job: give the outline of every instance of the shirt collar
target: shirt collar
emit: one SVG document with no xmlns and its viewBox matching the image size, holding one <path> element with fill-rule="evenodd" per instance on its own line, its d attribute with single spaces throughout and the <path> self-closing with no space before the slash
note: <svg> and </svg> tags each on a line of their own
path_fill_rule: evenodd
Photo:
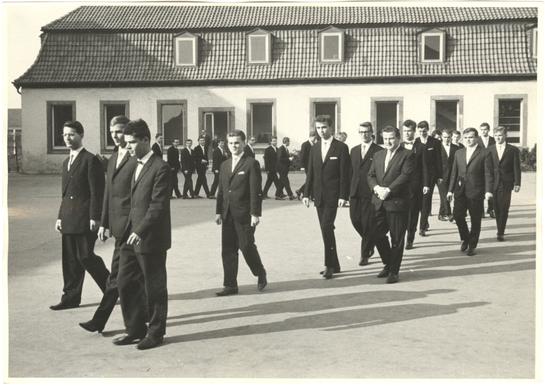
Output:
<svg viewBox="0 0 545 386">
<path fill-rule="evenodd" d="M 391 150 L 387 150 L 391 152 L 391 154 L 394 154 L 400 146 L 400 144 L 398 144 L 397 147 L 396 147 Z"/>
<path fill-rule="evenodd" d="M 145 156 L 140 159 L 138 159 L 139 163 L 142 163 L 140 164 L 145 165 L 151 157 L 153 155 L 153 151 L 150 150 Z"/>
<path fill-rule="evenodd" d="M 70 155 L 76 156 L 80 154 L 79 153 L 83 150 L 83 146 L 80 146 L 78 149 L 74 150 L 71 149 L 70 151 Z"/>
</svg>

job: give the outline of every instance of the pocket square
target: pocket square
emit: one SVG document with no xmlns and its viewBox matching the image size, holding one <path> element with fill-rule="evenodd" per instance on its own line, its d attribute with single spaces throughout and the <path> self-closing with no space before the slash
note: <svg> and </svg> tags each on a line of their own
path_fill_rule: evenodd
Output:
<svg viewBox="0 0 545 386">
<path fill-rule="evenodd" d="M 431 148 L 427 148 L 427 150 L 434 150 L 434 148 L 432 146 Z"/>
<path fill-rule="evenodd" d="M 236 174 L 241 175 L 245 174 L 245 172 L 243 171 L 241 171 Z"/>
<path fill-rule="evenodd" d="M 336 160 L 339 158 L 335 157 L 329 157 L 330 160 Z"/>
</svg>

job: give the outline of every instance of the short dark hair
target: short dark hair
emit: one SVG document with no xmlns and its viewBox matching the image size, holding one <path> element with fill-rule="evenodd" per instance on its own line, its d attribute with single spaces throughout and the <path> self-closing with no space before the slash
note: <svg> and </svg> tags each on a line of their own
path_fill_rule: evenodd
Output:
<svg viewBox="0 0 545 386">
<path fill-rule="evenodd" d="M 290 140 L 290 138 L 289 137 L 285 137 L 282 139 L 282 143 L 284 144 Z"/>
<path fill-rule="evenodd" d="M 507 135 L 507 128 L 504 126 L 497 126 L 493 131 L 494 133 L 501 132 L 506 135 Z"/>
<path fill-rule="evenodd" d="M 162 133 L 156 133 L 155 138 L 156 139 L 162 136 Z M 151 135 L 150 138 L 151 140 Z"/>
<path fill-rule="evenodd" d="M 277 139 L 277 137 L 276 136 L 272 136 L 271 139 L 272 142 L 272 139 Z"/>
<path fill-rule="evenodd" d="M 316 137 L 317 135 L 317 133 L 313 130 L 314 131 L 310 131 L 308 136 L 311 137 Z"/>
<path fill-rule="evenodd" d="M 146 122 L 142 119 L 133 120 L 129 121 L 124 129 L 124 135 L 130 135 L 141 140 L 148 137 L 148 140 L 151 140 L 151 133 L 149 128 Z"/>
<path fill-rule="evenodd" d="M 83 135 L 84 133 L 84 129 L 82 125 L 79 121 L 66 121 L 65 123 L 64 121 L 63 127 L 67 127 L 75 130 L 79 135 Z"/>
<path fill-rule="evenodd" d="M 332 121 L 330 116 L 328 115 L 320 115 L 316 117 L 315 116 L 314 123 L 324 123 L 329 127 L 331 128 L 332 124 Z"/>
<path fill-rule="evenodd" d="M 399 129 L 394 127 L 390 125 L 388 125 L 383 128 L 382 133 L 394 133 L 396 138 L 400 138 L 400 133 Z"/>
<path fill-rule="evenodd" d="M 474 127 L 470 127 L 465 129 L 464 128 L 463 133 L 464 135 L 470 132 L 472 132 L 476 135 L 474 136 L 478 136 L 478 131 Z"/>
<path fill-rule="evenodd" d="M 414 132 L 416 129 L 416 122 L 410 119 L 408 119 L 404 121 L 403 124 L 404 127 L 407 127 L 413 130 Z"/>
<path fill-rule="evenodd" d="M 453 132 L 451 129 L 446 128 L 441 130 L 441 134 L 446 133 L 450 136 L 452 136 Z"/>
<path fill-rule="evenodd" d="M 372 123 L 368 121 L 366 121 L 359 124 L 360 127 L 364 127 L 370 129 L 371 131 L 373 130 Z"/>
<path fill-rule="evenodd" d="M 453 134 L 461 135 L 460 131 L 456 130 L 453 130 L 452 133 Z"/>
<path fill-rule="evenodd" d="M 424 121 L 420 121 L 417 126 L 419 128 L 424 128 L 428 130 L 429 130 L 429 123 L 427 121 L 423 120 Z"/>
<path fill-rule="evenodd" d="M 243 130 L 234 129 L 228 133 L 227 137 L 240 137 L 242 141 L 245 141 L 246 139 L 246 135 Z"/>
<path fill-rule="evenodd" d="M 126 116 L 122 115 L 118 115 L 113 117 L 110 122 L 110 126 L 114 126 L 119 124 L 125 126 L 130 120 Z"/>
<path fill-rule="evenodd" d="M 480 127 L 486 127 L 489 131 L 490 129 L 490 125 L 486 122 L 484 122 L 480 124 Z"/>
</svg>

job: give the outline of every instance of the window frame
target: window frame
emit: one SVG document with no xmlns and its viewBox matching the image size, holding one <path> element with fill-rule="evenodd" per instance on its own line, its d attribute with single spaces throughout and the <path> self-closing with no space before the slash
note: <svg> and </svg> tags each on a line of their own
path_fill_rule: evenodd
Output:
<svg viewBox="0 0 545 386">
<path fill-rule="evenodd" d="M 157 105 L 157 128 L 156 133 L 160 133 L 162 137 L 163 147 L 164 149 L 164 139 L 163 124 L 162 120 L 163 116 L 162 111 L 162 105 L 181 105 L 183 114 L 182 121 L 183 126 L 182 131 L 182 138 L 179 138 L 181 144 L 185 144 L 185 142 L 188 137 L 188 129 L 187 120 L 188 104 L 186 99 L 180 99 L 176 100 L 157 100 L 156 107 Z M 152 140 L 154 140 L 154 135 L 152 134 Z"/>
<path fill-rule="evenodd" d="M 271 64 L 271 43 L 272 39 L 271 37 L 271 33 L 261 30 L 257 30 L 247 35 L 246 40 L 247 63 L 250 65 L 267 65 Z M 252 38 L 265 38 L 265 50 L 266 60 L 252 60 L 251 42 Z"/>
<path fill-rule="evenodd" d="M 277 136 L 277 121 L 276 117 L 277 103 L 276 98 L 258 98 L 256 99 L 246 99 L 246 105 L 247 121 L 246 128 L 247 138 L 254 136 L 254 129 L 252 125 L 253 112 L 252 108 L 252 104 L 272 104 L 272 121 L 271 123 L 272 127 L 272 131 L 271 136 Z M 265 149 L 270 143 L 257 142 L 254 147 L 257 149 Z"/>
<path fill-rule="evenodd" d="M 377 123 L 377 102 L 393 102 L 397 103 L 397 109 L 396 113 L 397 117 L 397 128 L 401 130 L 402 125 L 404 120 L 403 115 L 403 104 L 404 100 L 402 96 L 392 97 L 370 97 L 371 109 L 371 122 L 373 126 L 373 134 L 375 137 L 374 142 L 379 144 L 378 128 Z"/>
<path fill-rule="evenodd" d="M 321 63 L 326 64 L 334 64 L 343 63 L 344 59 L 344 55 L 345 35 L 344 31 L 336 28 L 330 28 L 320 32 L 319 37 L 319 58 Z M 324 58 L 324 51 L 325 53 L 324 44 L 324 38 L 328 36 L 337 36 L 339 44 L 338 49 L 338 59 L 328 59 Z"/>
<path fill-rule="evenodd" d="M 309 98 L 309 126 L 310 130 L 314 130 L 313 124 L 316 114 L 316 103 L 336 103 L 335 120 L 335 125 L 333 133 L 337 133 L 341 131 L 341 97 L 335 98 Z"/>
<path fill-rule="evenodd" d="M 109 129 L 109 122 L 106 121 L 107 115 L 105 109 L 107 105 L 125 105 L 125 116 L 128 117 L 130 116 L 130 104 L 129 100 L 109 100 L 107 101 L 100 101 L 100 128 L 101 132 L 100 139 L 101 149 L 101 153 L 113 153 L 114 146 L 108 146 L 107 138 L 110 134 Z"/>
<path fill-rule="evenodd" d="M 206 129 L 205 124 L 205 114 L 212 114 L 213 120 L 214 120 L 213 114 L 217 112 L 224 112 L 228 113 L 228 121 L 227 119 L 228 124 L 227 133 L 229 133 L 235 126 L 235 107 L 198 107 L 199 121 L 199 133 L 204 129 Z M 213 139 L 215 133 L 210 133 Z"/>
<path fill-rule="evenodd" d="M 182 34 L 175 36 L 173 40 L 174 61 L 176 66 L 181 67 L 198 67 L 198 36 L 186 32 Z M 178 42 L 180 41 L 192 41 L 192 49 L 193 59 L 192 63 L 179 63 L 179 49 Z"/>
<path fill-rule="evenodd" d="M 434 31 L 421 32 L 420 37 L 420 52 L 421 50 L 420 58 L 421 63 L 444 63 L 446 54 L 446 33 L 443 31 L 432 30 Z M 439 59 L 426 59 L 425 56 L 426 46 L 425 42 L 428 36 L 440 36 L 440 47 L 439 52 L 440 56 Z"/>
<path fill-rule="evenodd" d="M 451 101 L 458 101 L 457 110 L 457 130 L 461 132 L 464 128 L 463 121 L 463 95 L 442 95 L 438 96 L 430 96 L 430 131 L 436 129 L 436 102 Z"/>
<path fill-rule="evenodd" d="M 70 105 L 72 109 L 72 121 L 76 120 L 76 100 L 72 100 L 68 101 L 47 101 L 46 104 L 47 133 L 47 154 L 69 154 L 69 149 L 64 146 L 55 146 L 53 136 L 54 130 L 53 123 L 52 119 L 54 118 L 53 111 L 54 106 L 61 105 Z"/>
<path fill-rule="evenodd" d="M 527 133 L 528 111 L 528 94 L 494 94 L 494 127 L 497 127 L 499 124 L 499 106 L 500 100 L 513 99 L 519 99 L 521 104 L 520 123 L 519 138 L 519 142 L 509 142 L 510 144 L 515 145 L 522 146 L 526 146 L 527 140 Z M 509 135 L 506 136 L 509 138 Z"/>
<path fill-rule="evenodd" d="M 533 59 L 537 59 L 538 57 L 538 27 L 534 27 L 533 29 L 532 27 L 531 37 L 532 43 L 531 48 L 532 46 L 532 57 Z"/>
</svg>

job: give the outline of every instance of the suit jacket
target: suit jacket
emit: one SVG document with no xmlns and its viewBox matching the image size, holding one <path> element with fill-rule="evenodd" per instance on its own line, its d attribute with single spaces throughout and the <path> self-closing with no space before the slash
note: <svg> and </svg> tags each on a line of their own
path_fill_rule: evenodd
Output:
<svg viewBox="0 0 545 386">
<path fill-rule="evenodd" d="M 90 223 L 91 219 L 99 221 L 101 217 L 102 201 L 104 194 L 104 189 L 105 179 L 102 165 L 98 158 L 85 149 L 82 149 L 71 165 L 70 170 L 68 170 L 69 157 L 64 160 L 62 167 L 62 199 L 57 218 L 62 221 L 62 234 L 82 234 L 89 231 Z"/>
<path fill-rule="evenodd" d="M 208 156 L 204 150 L 204 153 L 202 147 L 199 145 L 192 150 L 192 155 L 194 162 L 195 168 L 198 172 L 201 171 L 206 170 L 206 168 L 208 164 Z M 204 160 L 206 163 L 201 162 Z"/>
<path fill-rule="evenodd" d="M 425 186 L 432 187 L 435 183 L 437 179 L 441 177 L 442 173 L 441 142 L 435 138 L 428 136 L 427 141 L 424 145 L 418 137 L 415 141 L 415 144 L 418 143 L 425 146 L 424 158 L 424 162 L 426 162 L 427 167 L 428 179 Z"/>
<path fill-rule="evenodd" d="M 413 154 L 414 161 L 413 159 L 414 164 L 413 173 L 409 186 L 410 186 L 411 197 L 415 195 L 418 192 L 422 192 L 422 189 L 424 186 L 431 187 L 430 176 L 428 169 L 428 164 L 426 161 L 426 146 L 420 141 L 415 140 L 413 144 L 412 150 L 408 150 Z M 401 147 L 405 149 L 404 144 L 401 144 Z"/>
<path fill-rule="evenodd" d="M 264 163 L 265 171 L 270 172 L 276 172 L 277 158 L 277 154 L 278 150 L 276 149 L 271 145 L 265 149 L 264 156 Z"/>
<path fill-rule="evenodd" d="M 167 162 L 171 168 L 172 169 L 177 173 L 180 169 L 180 153 L 176 146 L 170 146 L 167 151 Z"/>
<path fill-rule="evenodd" d="M 157 156 L 162 157 L 162 150 L 160 146 L 156 141 L 152 146 L 151 149 Z"/>
<path fill-rule="evenodd" d="M 130 232 L 136 233 L 141 239 L 140 243 L 134 247 L 136 253 L 142 253 L 163 252 L 167 250 L 171 247 L 171 234 L 170 201 L 171 188 L 170 183 L 170 166 L 160 158 L 154 154 L 143 166 L 136 182 L 134 178 L 135 172 L 131 178 L 131 206 L 129 214 L 128 227 L 130 226 Z M 128 237 L 129 232 L 126 232 Z"/>
<path fill-rule="evenodd" d="M 471 199 L 484 199 L 485 192 L 492 192 L 493 184 L 494 180 L 490 154 L 488 151 L 478 144 L 467 165 L 466 160 L 467 147 L 456 151 L 450 178 L 449 191 L 454 193 L 455 197 L 465 196 Z"/>
<path fill-rule="evenodd" d="M 487 148 L 489 148 L 495 145 L 495 139 L 491 136 L 489 136 L 488 144 Z M 484 148 L 484 143 L 481 136 L 479 136 L 477 140 L 479 145 Z"/>
<path fill-rule="evenodd" d="M 116 238 L 122 238 L 126 228 L 130 211 L 131 187 L 131 181 L 137 164 L 135 157 L 131 157 L 127 151 L 118 168 L 115 168 L 119 154 L 116 150 L 108 161 L 106 181 L 102 211 L 101 226 L 111 231 L 112 235 Z"/>
<path fill-rule="evenodd" d="M 353 198 L 362 198 L 369 199 L 373 196 L 373 192 L 369 187 L 367 180 L 367 175 L 372 162 L 374 154 L 383 149 L 378 145 L 372 142 L 371 143 L 364 158 L 361 157 L 361 144 L 352 148 L 350 153 L 352 174 L 351 178 L 350 197 Z"/>
<path fill-rule="evenodd" d="M 247 143 L 244 149 L 244 153 L 247 157 L 248 156 L 252 158 L 255 158 L 255 152 Z"/>
<path fill-rule="evenodd" d="M 284 146 L 279 146 L 277 149 L 277 155 L 276 168 L 279 173 L 288 173 L 289 167 L 291 162 L 289 158 L 289 153 L 286 147 Z"/>
<path fill-rule="evenodd" d="M 192 155 L 193 151 L 189 152 L 188 148 L 183 148 L 180 152 L 180 159 L 181 167 L 182 171 L 186 171 L 189 173 L 194 173 L 195 169 L 195 165 L 194 160 Z"/>
<path fill-rule="evenodd" d="M 310 151 L 313 145 L 307 140 L 301 145 L 301 149 L 300 153 L 301 165 L 305 168 L 305 172 L 308 168 L 309 157 L 310 155 Z"/>
<path fill-rule="evenodd" d="M 373 190 L 375 186 L 388 187 L 390 192 L 386 200 L 382 201 L 375 195 L 373 195 L 372 202 L 378 211 L 381 207 L 390 212 L 404 212 L 409 210 L 410 190 L 410 182 L 414 172 L 415 164 L 415 157 L 412 152 L 400 146 L 396 151 L 388 164 L 387 171 L 384 170 L 385 160 L 387 153 L 386 149 L 379 151 L 375 155 L 367 177 L 368 179 L 369 188 Z"/>
<path fill-rule="evenodd" d="M 261 216 L 262 210 L 262 203 L 261 174 L 259 162 L 254 159 L 243 154 L 233 172 L 231 171 L 232 167 L 232 158 L 227 159 L 220 167 L 220 173 L 216 204 L 216 214 L 221 214 L 225 221 L 229 212 L 237 222 L 246 224 L 251 222 L 251 215 L 257 216 Z"/>
<path fill-rule="evenodd" d="M 493 167 L 494 180 L 493 191 L 497 191 L 500 181 L 505 189 L 512 190 L 514 186 L 521 186 L 521 168 L 520 153 L 518 149 L 514 146 L 506 143 L 506 145 L 501 159 L 500 161 L 496 146 L 490 147 L 487 149 L 490 154 Z"/>
<path fill-rule="evenodd" d="M 213 152 L 212 157 L 212 169 L 215 173 L 217 171 L 219 172 L 221 164 L 228 158 L 227 152 L 224 149 L 223 154 L 219 147 L 216 147 Z"/>
<path fill-rule="evenodd" d="M 321 141 L 317 142 L 311 149 L 306 177 L 304 197 L 314 198 L 315 206 L 319 206 L 337 207 L 339 199 L 347 200 L 349 195 L 350 187 L 350 157 L 347 145 L 333 138 L 330 147 L 325 157 L 325 161 L 322 161 Z"/>
<path fill-rule="evenodd" d="M 442 170 L 442 173 L 440 177 L 448 184 L 450 180 L 450 176 L 454 160 L 454 156 L 459 147 L 453 144 L 450 145 L 450 153 L 448 156 L 443 145 L 441 143 Z"/>
</svg>

